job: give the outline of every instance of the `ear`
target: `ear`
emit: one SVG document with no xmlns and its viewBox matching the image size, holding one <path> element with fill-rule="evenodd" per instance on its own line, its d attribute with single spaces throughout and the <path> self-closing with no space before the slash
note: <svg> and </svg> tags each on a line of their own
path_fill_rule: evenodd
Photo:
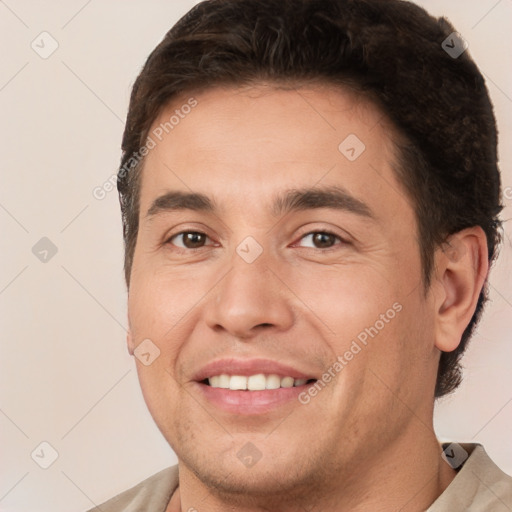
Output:
<svg viewBox="0 0 512 512">
<path fill-rule="evenodd" d="M 129 317 L 128 318 L 128 327 L 126 336 L 127 346 L 130 355 L 134 355 L 135 346 L 133 337 L 130 324 Z"/>
<path fill-rule="evenodd" d="M 489 268 L 487 242 L 485 233 L 481 227 L 475 226 L 451 235 L 436 253 L 436 266 L 435 273 L 438 286 L 435 300 L 436 332 L 435 344 L 438 349 L 444 352 L 449 352 L 454 350 L 458 347 L 463 333 L 470 321 L 475 311 L 479 295 L 486 280 Z"/>
</svg>

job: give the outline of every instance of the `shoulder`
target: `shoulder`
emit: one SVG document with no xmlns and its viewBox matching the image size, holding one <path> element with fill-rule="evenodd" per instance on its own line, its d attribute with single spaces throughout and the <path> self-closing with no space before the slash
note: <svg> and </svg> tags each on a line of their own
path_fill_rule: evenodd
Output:
<svg viewBox="0 0 512 512">
<path fill-rule="evenodd" d="M 491 459 L 486 452 L 483 446 L 478 444 L 452 443 L 460 453 L 466 453 L 467 459 L 452 482 L 428 510 L 428 512 L 441 512 L 457 510 L 472 510 L 482 512 L 490 511 L 495 512 L 507 512 L 512 510 L 512 477 L 503 472 Z M 445 455 L 450 445 L 446 444 L 445 449 Z M 450 455 L 454 454 L 452 449 Z"/>
<path fill-rule="evenodd" d="M 171 497 L 178 485 L 178 465 L 164 469 L 133 487 L 112 498 L 106 502 L 91 509 L 87 512 L 164 512 Z"/>
</svg>

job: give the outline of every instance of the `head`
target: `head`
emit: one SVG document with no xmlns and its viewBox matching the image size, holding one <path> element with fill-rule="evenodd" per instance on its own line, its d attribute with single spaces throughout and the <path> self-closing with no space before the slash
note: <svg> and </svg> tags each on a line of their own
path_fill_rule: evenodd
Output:
<svg viewBox="0 0 512 512">
<path fill-rule="evenodd" d="M 289 439 L 291 426 L 282 425 L 271 437 L 269 433 L 283 418 L 263 414 L 232 424 L 229 413 L 208 410 L 194 398 L 199 370 L 216 359 L 229 357 L 282 359 L 316 381 L 347 351 L 358 354 L 332 376 L 332 382 L 300 410 L 290 409 L 290 423 L 307 424 L 324 412 L 328 429 L 322 440 L 295 429 L 311 451 L 296 461 L 298 482 L 314 456 L 325 459 L 327 447 L 345 434 L 368 441 L 376 403 L 391 412 L 388 428 L 389 442 L 409 427 L 407 415 L 396 402 L 397 398 L 430 414 L 433 399 L 451 392 L 461 383 L 460 360 L 486 302 L 486 277 L 499 245 L 500 185 L 495 118 L 482 75 L 466 52 L 454 59 L 441 46 L 454 29 L 445 19 L 435 19 L 413 4 L 396 0 L 212 0 L 198 4 L 172 28 L 149 57 L 133 87 L 123 144 L 123 157 L 118 177 L 125 241 L 125 275 L 129 290 L 130 350 L 149 337 L 163 354 L 149 366 L 138 365 L 145 399 L 161 430 L 180 457 L 180 444 L 211 447 L 194 428 L 208 420 L 213 424 L 202 431 L 227 459 L 243 440 L 248 440 L 266 456 Z M 292 244 L 314 232 L 332 231 L 326 248 L 302 246 Z M 203 232 L 185 241 L 173 227 L 180 225 L 189 232 Z M 300 446 L 291 441 L 279 460 L 283 462 Z M 478 277 L 467 279 L 468 258 L 476 265 Z M 206 463 L 198 453 L 187 461 L 192 468 Z M 245 248 L 257 256 L 250 264 L 241 257 Z M 404 382 L 416 383 L 406 392 Z M 334 457 L 333 467 L 343 464 Z M 344 208 L 330 208 L 336 202 Z"/>
</svg>

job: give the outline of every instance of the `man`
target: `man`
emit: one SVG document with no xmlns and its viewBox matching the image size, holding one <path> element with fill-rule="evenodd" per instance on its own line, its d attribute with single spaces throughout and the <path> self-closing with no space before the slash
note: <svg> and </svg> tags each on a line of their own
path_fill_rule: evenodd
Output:
<svg viewBox="0 0 512 512">
<path fill-rule="evenodd" d="M 94 510 L 111 511 L 375 511 L 512 510 L 512 480 L 489 459 L 481 445 L 451 443 L 441 447 L 432 428 L 434 399 L 452 392 L 461 381 L 459 362 L 484 305 L 488 272 L 499 245 L 500 179 L 496 161 L 496 126 L 486 87 L 462 40 L 445 19 L 436 20 L 416 5 L 398 0 L 211 0 L 195 6 L 169 33 L 149 57 L 134 86 L 123 141 L 123 157 L 118 180 L 124 226 L 126 279 L 129 290 L 129 351 L 137 356 L 138 376 L 149 411 L 180 462 Z"/>
</svg>

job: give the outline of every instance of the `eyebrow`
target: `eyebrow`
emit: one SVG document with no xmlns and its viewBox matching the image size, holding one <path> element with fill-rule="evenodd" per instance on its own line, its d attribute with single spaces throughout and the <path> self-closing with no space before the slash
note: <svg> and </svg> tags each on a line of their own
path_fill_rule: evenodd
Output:
<svg viewBox="0 0 512 512">
<path fill-rule="evenodd" d="M 375 215 L 366 203 L 350 194 L 345 188 L 335 186 L 292 189 L 274 195 L 270 210 L 273 216 L 277 216 L 296 211 L 303 211 L 313 209 L 327 208 L 345 211 L 364 217 L 374 219 Z M 216 213 L 219 209 L 215 201 L 205 194 L 193 192 L 170 191 L 155 199 L 148 210 L 146 216 L 150 217 L 162 213 L 173 211 L 188 210 L 199 211 L 207 213 Z"/>
</svg>

